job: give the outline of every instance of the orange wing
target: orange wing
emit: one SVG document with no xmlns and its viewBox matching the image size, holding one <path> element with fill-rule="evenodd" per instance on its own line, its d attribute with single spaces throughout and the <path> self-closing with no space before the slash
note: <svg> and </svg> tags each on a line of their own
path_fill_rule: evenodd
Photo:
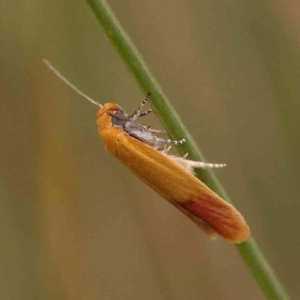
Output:
<svg viewBox="0 0 300 300">
<path fill-rule="evenodd" d="M 99 128 L 99 131 L 107 149 L 114 155 L 137 176 L 162 196 L 178 208 L 194 221 L 207 233 L 211 235 L 217 233 L 229 241 L 240 243 L 249 237 L 250 231 L 244 219 L 238 211 L 230 204 L 225 201 L 194 176 L 170 158 L 165 154 L 130 136 L 120 128 L 114 127 Z"/>
</svg>

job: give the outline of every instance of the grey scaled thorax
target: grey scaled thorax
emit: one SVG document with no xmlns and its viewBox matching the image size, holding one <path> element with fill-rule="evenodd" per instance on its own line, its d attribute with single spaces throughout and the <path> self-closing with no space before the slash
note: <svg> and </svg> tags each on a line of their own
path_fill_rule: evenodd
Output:
<svg viewBox="0 0 300 300">
<path fill-rule="evenodd" d="M 159 133 L 163 131 L 151 129 L 151 127 L 141 125 L 134 122 L 137 118 L 148 115 L 152 111 L 150 108 L 148 111 L 142 112 L 141 111 L 142 108 L 148 100 L 151 94 L 148 94 L 139 107 L 133 114 L 129 116 L 121 107 L 115 111 L 111 111 L 110 113 L 112 117 L 112 122 L 113 126 L 121 127 L 126 132 L 131 136 L 151 146 L 156 149 L 161 149 L 161 144 L 166 143 L 174 143 L 175 145 L 184 143 L 184 139 L 177 141 L 175 141 L 158 137 L 153 133 Z"/>
</svg>

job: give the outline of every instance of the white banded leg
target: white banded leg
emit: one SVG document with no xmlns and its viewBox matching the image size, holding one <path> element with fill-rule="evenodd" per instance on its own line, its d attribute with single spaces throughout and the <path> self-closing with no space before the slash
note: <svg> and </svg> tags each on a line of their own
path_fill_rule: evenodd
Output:
<svg viewBox="0 0 300 300">
<path fill-rule="evenodd" d="M 221 168 L 226 167 L 226 164 L 220 164 L 212 163 L 200 162 L 190 161 L 193 168 Z"/>
<path fill-rule="evenodd" d="M 138 117 L 146 116 L 147 115 L 152 112 L 152 109 L 150 109 L 144 112 L 139 114 Z"/>
<path fill-rule="evenodd" d="M 192 167 L 197 168 L 221 168 L 226 167 L 226 164 L 209 163 L 205 162 L 197 161 L 191 161 L 187 159 L 188 153 L 186 153 L 182 158 L 190 162 L 191 162 L 192 166 Z"/>
<path fill-rule="evenodd" d="M 146 111 L 148 112 L 142 113 L 141 112 L 142 107 L 148 102 L 146 101 L 148 101 L 151 94 L 152 93 L 148 93 L 138 108 L 129 118 L 130 121 L 132 121 L 136 120 L 139 116 L 148 114 L 148 113 L 152 111 L 150 110 Z"/>
<path fill-rule="evenodd" d="M 176 145 L 181 144 L 182 144 L 186 141 L 185 140 L 184 138 L 180 140 L 174 140 L 161 138 L 157 138 L 156 141 L 160 143 L 168 143 L 168 144 L 172 143 Z"/>
</svg>

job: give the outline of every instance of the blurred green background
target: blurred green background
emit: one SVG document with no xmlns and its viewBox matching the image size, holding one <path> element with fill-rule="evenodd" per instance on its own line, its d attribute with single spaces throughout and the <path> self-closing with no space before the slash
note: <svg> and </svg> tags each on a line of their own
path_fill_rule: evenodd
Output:
<svg viewBox="0 0 300 300">
<path fill-rule="evenodd" d="M 0 293 L 1 299 L 175 299 L 265 299 L 233 245 L 219 239 L 211 241 L 189 220 L 136 178 L 106 151 L 98 135 L 95 116 L 97 109 L 72 91 L 52 74 L 40 61 L 46 57 L 73 83 L 99 102 L 116 102 L 130 113 L 137 107 L 144 96 L 108 41 L 85 2 L 68 0 L 24 1 L 0 2 L 1 57 L 0 164 Z M 217 171 L 218 176 L 237 207 L 243 214 L 250 225 L 254 236 L 293 299 L 300 299 L 299 270 L 300 146 L 299 138 L 300 114 L 300 14 L 298 1 L 223 1 L 219 0 L 157 1 L 111 0 L 110 5 L 129 34 L 209 161 L 227 163 L 228 167 Z M 159 128 L 155 115 L 142 121 Z"/>
</svg>

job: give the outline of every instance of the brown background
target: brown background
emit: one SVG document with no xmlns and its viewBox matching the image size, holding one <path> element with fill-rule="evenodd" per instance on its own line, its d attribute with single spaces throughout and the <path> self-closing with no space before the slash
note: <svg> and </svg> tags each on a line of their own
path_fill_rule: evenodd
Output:
<svg viewBox="0 0 300 300">
<path fill-rule="evenodd" d="M 105 150 L 99 138 L 95 122 L 96 108 L 77 95 L 55 77 L 40 61 L 46 57 L 77 86 L 99 102 L 117 102 L 129 112 L 133 111 L 144 96 L 108 41 L 85 2 L 68 0 L 2 1 L 0 5 L 1 54 L 0 167 L 0 299 L 171 299 L 265 299 L 234 247 L 220 239 L 213 242 L 187 219 L 136 178 Z M 114 0 L 109 2 L 209 161 L 228 163 L 228 168 L 217 171 L 217 175 L 240 211 L 244 214 L 258 243 L 293 298 L 300 298 L 299 271 L 300 146 L 299 137 L 300 79 L 300 14 L 298 1 L 234 1 L 226 0 L 152 1 Z M 157 129 L 159 125 L 155 116 L 143 120 Z"/>
</svg>

